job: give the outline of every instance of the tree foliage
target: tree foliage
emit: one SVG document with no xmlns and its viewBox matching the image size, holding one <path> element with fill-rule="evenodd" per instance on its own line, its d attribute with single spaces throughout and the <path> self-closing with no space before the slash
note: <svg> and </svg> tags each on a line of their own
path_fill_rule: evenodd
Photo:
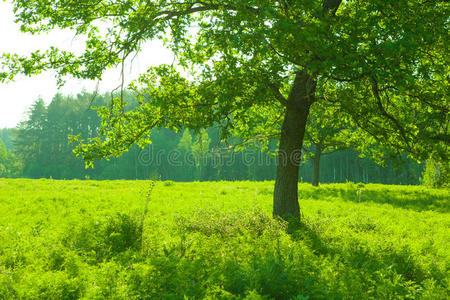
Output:
<svg viewBox="0 0 450 300">
<path fill-rule="evenodd" d="M 450 163 L 447 161 L 443 161 L 439 160 L 433 152 L 426 162 L 425 167 L 423 171 L 421 179 L 421 183 L 426 186 L 436 188 L 443 188 L 441 187 L 448 188 L 450 185 Z"/>
<path fill-rule="evenodd" d="M 448 117 L 447 46 L 449 5 L 444 1 L 330 1 L 213 1 L 117 1 L 69 0 L 49 2 L 40 0 L 28 1 L 14 1 L 15 13 L 23 31 L 35 34 L 59 28 L 70 28 L 78 34 L 87 36 L 86 51 L 80 55 L 52 48 L 46 52 L 35 52 L 29 57 L 5 54 L 2 61 L 7 70 L 1 74 L 3 79 L 12 78 L 16 73 L 35 74 L 47 69 L 55 69 L 62 80 L 67 74 L 80 78 L 99 78 L 105 69 L 117 64 L 139 50 L 145 41 L 162 38 L 178 55 L 179 62 L 194 80 L 185 79 L 169 65 L 152 68 L 140 78 L 144 94 L 152 97 L 152 101 L 145 101 L 134 111 L 123 115 L 120 108 L 110 113 L 107 128 L 115 130 L 108 134 L 108 142 L 95 140 L 93 145 L 78 149 L 88 160 L 117 154 L 127 148 L 134 142 L 145 138 L 153 126 L 200 128 L 221 122 L 224 130 L 241 127 L 243 136 L 247 131 L 246 123 L 273 119 L 284 108 L 277 101 L 284 102 L 296 71 L 303 69 L 313 74 L 317 81 L 317 99 L 335 99 L 344 113 L 382 143 L 417 154 L 429 153 L 430 147 L 437 147 L 441 156 L 446 155 L 447 148 L 440 141 L 448 142 Z M 253 137 L 260 127 L 248 126 Z M 224 115 L 232 120 L 232 124 L 222 122 Z M 263 110 L 265 116 L 260 120 L 255 115 L 261 116 Z"/>
<path fill-rule="evenodd" d="M 18 161 L 16 159 L 12 151 L 8 151 L 5 144 L 1 138 L 0 139 L 0 177 L 9 177 L 17 175 L 20 169 L 20 165 Z"/>
</svg>

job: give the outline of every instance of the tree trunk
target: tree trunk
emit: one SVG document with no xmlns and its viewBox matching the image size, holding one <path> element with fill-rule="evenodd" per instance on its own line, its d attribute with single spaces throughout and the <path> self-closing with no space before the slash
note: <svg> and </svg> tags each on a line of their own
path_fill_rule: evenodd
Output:
<svg viewBox="0 0 450 300">
<path fill-rule="evenodd" d="M 320 160 L 322 152 L 322 149 L 320 144 L 316 144 L 315 147 L 315 152 L 313 160 L 314 167 L 313 170 L 313 178 L 312 185 L 317 187 L 319 184 L 320 166 Z"/>
<path fill-rule="evenodd" d="M 297 72 L 287 103 L 284 119 L 281 130 L 277 169 L 273 203 L 273 215 L 285 218 L 293 217 L 294 218 L 300 218 L 300 210 L 298 200 L 298 189 L 299 167 L 301 159 L 301 150 L 310 106 L 314 99 L 315 83 L 313 79 L 305 72 Z"/>
</svg>

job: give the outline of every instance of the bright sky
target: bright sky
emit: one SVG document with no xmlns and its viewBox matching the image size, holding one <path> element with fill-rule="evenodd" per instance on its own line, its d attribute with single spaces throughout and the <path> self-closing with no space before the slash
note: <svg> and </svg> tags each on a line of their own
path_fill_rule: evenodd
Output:
<svg viewBox="0 0 450 300">
<path fill-rule="evenodd" d="M 52 76 L 52 72 L 47 72 L 37 76 L 30 77 L 18 76 L 13 83 L 0 83 L 0 128 L 15 127 L 18 122 L 22 120 L 27 109 L 36 99 L 41 98 L 48 104 L 57 92 L 75 95 L 83 90 L 94 91 L 98 82 L 84 80 L 68 79 L 63 87 L 58 90 L 56 84 L 56 79 Z M 38 49 L 45 50 L 52 46 L 80 53 L 83 48 L 83 43 L 80 37 L 74 38 L 74 33 L 67 31 L 60 31 L 49 34 L 33 35 L 21 33 L 18 24 L 14 23 L 14 18 L 12 6 L 9 2 L 0 1 L 0 53 L 16 53 L 25 55 Z M 171 52 L 163 47 L 162 43 L 158 41 L 153 41 L 144 47 L 142 52 L 134 59 L 132 65 L 126 65 L 125 84 L 136 78 L 138 74 L 144 72 L 150 66 L 173 62 L 174 58 Z M 107 70 L 99 84 L 99 93 L 110 91 L 120 85 L 120 70 Z"/>
</svg>

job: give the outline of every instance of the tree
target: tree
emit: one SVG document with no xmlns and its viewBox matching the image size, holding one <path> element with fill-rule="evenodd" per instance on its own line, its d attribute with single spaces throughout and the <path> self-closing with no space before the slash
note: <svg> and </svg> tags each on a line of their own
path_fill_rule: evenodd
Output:
<svg viewBox="0 0 450 300">
<path fill-rule="evenodd" d="M 313 168 L 313 173 L 312 186 L 319 186 L 320 164 L 320 160 L 323 156 L 339 150 L 343 150 L 349 147 L 349 143 L 345 136 L 351 132 L 352 126 L 347 120 L 340 118 L 340 115 L 333 103 L 317 102 L 311 107 L 311 116 L 308 118 L 307 127 L 303 149 L 307 152 L 304 156 L 305 159 L 312 158 L 314 167 Z"/>
<path fill-rule="evenodd" d="M 2 128 L 4 129 L 0 129 L 0 139 L 2 139 L 8 151 L 11 151 L 13 147 L 12 138 L 13 133 L 14 129 L 10 128 Z"/>
<path fill-rule="evenodd" d="M 180 156 L 184 163 L 180 169 L 180 175 L 181 180 L 188 181 L 194 178 L 195 163 L 194 158 L 188 155 L 192 155 L 192 147 L 193 145 L 192 136 L 188 130 L 184 130 L 181 138 L 180 139 L 176 149 L 180 152 Z"/>
<path fill-rule="evenodd" d="M 37 33 L 59 28 L 69 28 L 87 36 L 86 51 L 80 56 L 51 47 L 47 52 L 35 52 L 29 57 L 7 54 L 3 56 L 4 71 L 0 75 L 5 82 L 19 73 L 30 75 L 49 69 L 56 70 L 61 84 L 67 74 L 79 78 L 98 79 L 106 68 L 115 66 L 138 52 L 145 41 L 161 39 L 177 53 L 178 64 L 183 70 L 184 78 L 173 66 L 160 66 L 149 69 L 132 87 L 141 94 L 140 105 L 132 111 L 124 112 L 121 98 L 113 101 L 110 109 L 102 107 L 103 120 L 100 137 L 85 141 L 81 140 L 77 151 L 89 162 L 100 158 L 119 155 L 133 144 L 146 145 L 153 127 L 199 129 L 219 124 L 224 139 L 234 131 L 246 138 L 253 136 L 269 136 L 278 131 L 280 138 L 273 207 L 274 216 L 300 216 L 297 188 L 300 156 L 311 105 L 318 101 L 329 101 L 339 106 L 341 114 L 349 118 L 368 134 L 384 145 L 422 157 L 434 150 L 442 157 L 448 157 L 448 42 L 448 24 L 449 6 L 447 1 L 391 0 L 351 1 L 331 0 L 316 1 L 232 0 L 137 1 L 59 0 L 50 2 L 41 0 L 15 0 L 15 13 L 23 31 Z"/>
<path fill-rule="evenodd" d="M 199 132 L 197 137 L 191 148 L 195 161 L 196 167 L 197 165 L 198 178 L 203 178 L 205 174 L 205 168 L 208 162 L 208 158 L 209 148 L 211 141 L 207 132 L 205 129 L 204 129 Z"/>
<path fill-rule="evenodd" d="M 42 166 L 36 164 L 36 161 L 43 155 L 48 154 L 42 149 L 48 145 L 47 140 L 48 135 L 47 135 L 45 130 L 47 126 L 47 107 L 42 99 L 37 99 L 30 108 L 27 114 L 27 120 L 20 122 L 15 133 L 14 144 L 14 151 L 17 156 L 24 164 L 24 172 L 27 176 L 40 177 L 44 175 Z"/>
<path fill-rule="evenodd" d="M 2 139 L 0 139 L 0 176 L 5 176 L 7 172 L 8 171 L 6 166 L 7 164 L 7 160 L 8 160 L 6 147 Z"/>
<path fill-rule="evenodd" d="M 2 139 L 1 137 L 0 140 L 0 177 L 6 177 L 15 176 L 17 172 L 18 172 L 20 168 L 20 164 L 16 159 L 11 151 L 8 151 L 8 150 L 5 144 Z"/>
<path fill-rule="evenodd" d="M 426 186 L 437 188 L 446 188 L 450 186 L 450 163 L 447 161 L 441 161 L 438 159 L 436 159 L 436 155 L 433 152 L 426 161 L 425 167 L 423 171 L 421 179 L 421 183 Z"/>
</svg>

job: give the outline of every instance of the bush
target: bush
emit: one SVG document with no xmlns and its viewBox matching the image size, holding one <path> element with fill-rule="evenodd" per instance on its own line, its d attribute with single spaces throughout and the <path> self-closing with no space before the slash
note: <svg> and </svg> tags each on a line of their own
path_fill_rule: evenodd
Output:
<svg viewBox="0 0 450 300">
<path fill-rule="evenodd" d="M 92 262 L 101 262 L 107 260 L 113 256 L 129 250 L 137 250 L 141 247 L 142 233 L 141 225 L 137 217 L 132 217 L 126 214 L 119 213 L 114 216 L 109 216 L 99 220 L 89 221 L 74 229 L 67 233 L 64 243 L 69 248 L 74 250 L 78 253 L 87 257 Z"/>
<path fill-rule="evenodd" d="M 436 188 L 446 187 L 450 187 L 450 167 L 449 162 L 441 161 L 437 161 L 432 155 L 426 162 L 424 170 L 421 179 L 421 183 L 426 186 Z"/>
</svg>

